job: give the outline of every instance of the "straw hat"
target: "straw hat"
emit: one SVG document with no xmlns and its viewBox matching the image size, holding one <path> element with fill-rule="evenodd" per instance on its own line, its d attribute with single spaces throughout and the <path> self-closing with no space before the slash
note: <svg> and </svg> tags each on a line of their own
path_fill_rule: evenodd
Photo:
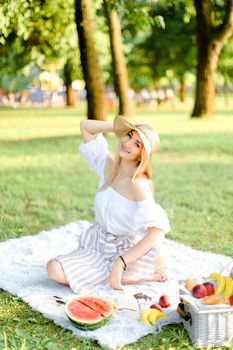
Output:
<svg viewBox="0 0 233 350">
<path fill-rule="evenodd" d="M 143 143 L 145 149 L 148 156 L 150 156 L 152 152 L 153 153 L 154 153 L 159 149 L 160 141 L 159 135 L 157 133 L 150 125 L 146 124 L 135 124 L 135 125 L 126 120 L 123 116 L 119 115 L 115 117 L 113 125 L 113 130 L 117 137 L 121 137 L 125 135 L 130 131 L 132 130 L 136 130 L 139 134 Z"/>
</svg>

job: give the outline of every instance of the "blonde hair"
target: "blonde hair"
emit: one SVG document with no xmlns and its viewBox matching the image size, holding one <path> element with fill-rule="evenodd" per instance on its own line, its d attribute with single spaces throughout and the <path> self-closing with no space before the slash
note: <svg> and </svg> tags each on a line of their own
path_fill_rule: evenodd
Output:
<svg viewBox="0 0 233 350">
<path fill-rule="evenodd" d="M 145 175 L 151 180 L 152 178 L 152 169 L 150 161 L 150 159 L 147 154 L 145 149 L 143 145 L 143 147 L 141 151 L 140 160 L 138 160 L 138 164 L 134 172 L 131 174 L 132 182 L 141 175 Z M 119 140 L 117 149 L 115 153 L 114 160 L 114 162 L 112 170 L 102 186 L 100 187 L 98 191 L 103 191 L 107 188 L 112 185 L 113 182 L 117 175 L 118 175 L 121 161 L 121 157 L 119 155 L 120 140 Z M 154 193 L 154 189 L 152 181 L 151 182 L 150 180 L 151 185 L 151 189 L 152 193 Z"/>
</svg>

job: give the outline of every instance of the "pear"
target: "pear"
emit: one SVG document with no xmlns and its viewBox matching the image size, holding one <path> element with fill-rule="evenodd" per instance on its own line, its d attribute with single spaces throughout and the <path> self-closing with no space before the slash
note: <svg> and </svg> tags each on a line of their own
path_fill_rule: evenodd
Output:
<svg viewBox="0 0 233 350">
<path fill-rule="evenodd" d="M 191 292 L 193 291 L 191 290 L 195 287 L 194 286 L 198 284 L 195 280 L 191 279 L 187 279 L 185 282 L 185 286 L 188 291 Z"/>
</svg>

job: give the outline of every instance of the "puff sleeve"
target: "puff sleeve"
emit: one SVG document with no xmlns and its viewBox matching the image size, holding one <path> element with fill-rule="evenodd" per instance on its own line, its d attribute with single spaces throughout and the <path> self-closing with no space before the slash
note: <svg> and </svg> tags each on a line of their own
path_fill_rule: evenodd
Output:
<svg viewBox="0 0 233 350">
<path fill-rule="evenodd" d="M 102 133 L 99 133 L 95 138 L 90 141 L 86 143 L 82 142 L 79 147 L 79 151 L 83 157 L 90 166 L 99 176 L 103 176 L 105 167 L 106 160 L 109 154 L 108 146 L 107 142 Z"/>
<path fill-rule="evenodd" d="M 155 227 L 162 230 L 165 233 L 169 232 L 171 229 L 169 221 L 166 213 L 162 207 L 159 204 L 155 203 L 154 199 L 152 199 L 154 198 L 148 199 L 138 202 L 138 206 L 135 212 L 135 214 L 134 219 L 137 230 L 147 229 L 149 227 Z"/>
</svg>

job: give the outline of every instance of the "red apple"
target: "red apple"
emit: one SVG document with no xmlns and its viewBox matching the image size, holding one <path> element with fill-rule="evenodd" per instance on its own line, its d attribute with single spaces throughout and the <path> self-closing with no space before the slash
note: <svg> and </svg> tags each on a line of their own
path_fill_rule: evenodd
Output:
<svg viewBox="0 0 233 350">
<path fill-rule="evenodd" d="M 229 298 L 229 302 L 232 307 L 233 305 L 233 295 Z"/>
<path fill-rule="evenodd" d="M 207 290 L 205 286 L 201 284 L 197 284 L 196 287 L 195 285 L 192 291 L 193 296 L 196 298 L 202 298 L 206 296 L 207 296 Z"/>
<path fill-rule="evenodd" d="M 207 296 L 213 295 L 215 291 L 215 289 L 213 283 L 209 282 L 204 282 L 203 285 L 203 287 L 204 285 L 207 291 Z"/>
<path fill-rule="evenodd" d="M 161 312 L 163 312 L 162 307 L 158 304 L 153 304 L 149 307 L 155 309 L 156 309 Z"/>
<path fill-rule="evenodd" d="M 170 304 L 170 300 L 168 296 L 166 295 L 162 295 L 159 300 L 159 304 L 162 308 L 166 308 L 169 307 L 171 303 Z"/>
</svg>

